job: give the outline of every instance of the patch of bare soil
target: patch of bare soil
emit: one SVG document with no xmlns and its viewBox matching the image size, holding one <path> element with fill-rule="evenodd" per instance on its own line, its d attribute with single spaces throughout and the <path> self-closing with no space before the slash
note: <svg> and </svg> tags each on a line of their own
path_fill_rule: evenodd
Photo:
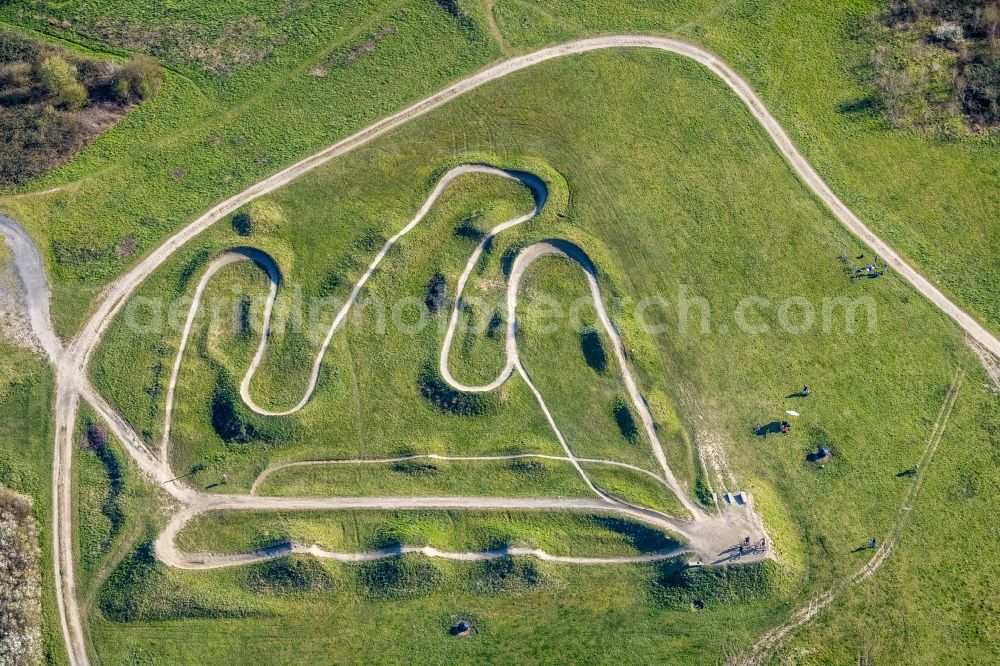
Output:
<svg viewBox="0 0 1000 666">
<path fill-rule="evenodd" d="M 6 250 L 5 246 L 0 248 L 0 339 L 8 341 L 19 347 L 41 354 L 42 350 L 38 341 L 31 329 L 26 306 L 22 293 L 20 283 L 12 264 L 6 261 L 3 256 Z"/>
<path fill-rule="evenodd" d="M 374 50 L 380 39 L 395 33 L 395 25 L 389 24 L 373 34 L 365 41 L 351 47 L 348 53 L 345 64 L 349 67 L 353 66 L 360 58 Z"/>
<path fill-rule="evenodd" d="M 1000 393 L 1000 358 L 993 355 L 979 344 L 967 337 L 967 343 L 980 359 L 983 366 L 991 380 L 993 385 L 991 390 Z"/>
</svg>

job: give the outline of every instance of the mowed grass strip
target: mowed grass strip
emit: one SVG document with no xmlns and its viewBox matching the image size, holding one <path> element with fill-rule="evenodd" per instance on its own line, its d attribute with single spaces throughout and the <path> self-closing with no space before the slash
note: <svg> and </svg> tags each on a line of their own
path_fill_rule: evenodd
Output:
<svg viewBox="0 0 1000 666">
<path fill-rule="evenodd" d="M 297 496 L 438 496 L 445 495 L 531 497 L 536 496 L 559 497 L 593 497 L 592 493 L 569 462 L 526 457 L 500 461 L 469 460 L 453 461 L 419 457 L 395 462 L 367 463 L 320 463 L 279 469 L 271 473 L 257 489 L 258 495 Z"/>
<path fill-rule="evenodd" d="M 542 549 L 550 554 L 582 557 L 625 556 L 669 551 L 681 543 L 653 527 L 611 515 L 544 511 L 519 512 L 463 510 L 459 511 L 418 510 L 391 512 L 374 510 L 343 512 L 216 512 L 200 515 L 185 526 L 177 538 L 177 547 L 192 552 L 239 553 L 291 541 L 339 552 L 356 552 L 403 546 L 429 546 L 440 550 L 457 552 L 494 550 L 506 547 L 525 547 Z"/>
</svg>

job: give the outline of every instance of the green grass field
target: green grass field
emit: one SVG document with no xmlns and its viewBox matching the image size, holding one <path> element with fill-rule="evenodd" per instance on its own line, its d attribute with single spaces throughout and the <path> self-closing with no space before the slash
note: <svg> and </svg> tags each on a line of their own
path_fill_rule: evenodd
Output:
<svg viewBox="0 0 1000 666">
<path fill-rule="evenodd" d="M 371 550 L 401 545 L 434 547 L 440 550 L 456 552 L 490 550 L 506 547 L 540 548 L 553 555 L 572 555 L 585 557 L 624 556 L 669 551 L 679 543 L 658 530 L 612 516 L 537 512 L 403 511 L 397 512 L 361 511 L 349 515 L 336 512 L 244 513 L 217 512 L 196 518 L 178 535 L 177 544 L 183 550 L 198 552 L 239 553 L 292 541 L 340 552 Z"/>
<path fill-rule="evenodd" d="M 961 663 L 989 661 L 996 639 L 996 531 L 989 501 L 997 492 L 998 401 L 954 325 L 894 276 L 851 285 L 836 257 L 865 252 L 797 181 L 742 105 L 716 79 L 678 56 L 617 50 L 545 63 L 476 91 L 267 196 L 273 223 L 244 239 L 223 221 L 175 254 L 135 295 L 164 304 L 129 308 L 113 323 L 90 368 L 96 386 L 152 445 L 160 443 L 165 392 L 187 303 L 210 258 L 229 246 L 251 244 L 275 256 L 284 277 L 270 349 L 250 389 L 259 404 L 278 409 L 297 402 L 334 309 L 383 242 L 410 218 L 446 167 L 473 160 L 540 173 L 552 195 L 541 217 L 496 239 L 469 287 L 482 301 L 461 316 L 488 331 L 502 295 L 505 263 L 520 246 L 551 237 L 573 240 L 590 255 L 673 470 L 690 494 L 707 503 L 719 481 L 710 456 L 724 454 L 763 516 L 779 560 L 765 565 L 682 572 L 677 563 L 609 568 L 566 567 L 516 558 L 486 566 L 408 557 L 360 567 L 299 559 L 200 574 L 169 569 L 151 559 L 148 545 L 167 513 L 114 442 L 107 459 L 79 451 L 74 460 L 81 597 L 90 647 L 97 663 L 287 663 L 295 661 L 474 662 L 720 662 L 743 651 L 812 596 L 850 577 L 871 555 L 854 549 L 892 526 L 911 480 L 896 475 L 919 459 L 950 385 L 963 369 L 968 375 L 923 490 L 890 560 L 876 576 L 848 590 L 771 658 L 774 663 Z M 91 297 L 132 262 L 116 253 L 124 236 L 135 235 L 141 255 L 216 201 L 500 56 L 579 36 L 629 31 L 676 35 L 707 46 L 744 75 L 835 192 L 885 240 L 983 322 L 998 330 L 1000 171 L 994 137 L 937 138 L 888 127 L 870 107 L 862 70 L 868 46 L 857 37 L 879 4 L 651 2 L 631 0 L 611 8 L 589 0 L 458 2 L 173 3 L 163 8 L 104 0 L 86 3 L 21 0 L 0 7 L 0 23 L 41 31 L 76 48 L 105 55 L 150 50 L 170 68 L 164 88 L 69 164 L 25 188 L 69 187 L 41 197 L 0 196 L 0 209 L 27 224 L 49 263 L 55 323 L 68 336 L 83 322 Z M 256 345 L 265 279 L 249 262 L 228 267 L 213 280 L 184 361 L 174 417 L 172 464 L 194 488 L 243 493 L 268 465 L 298 460 L 436 453 L 444 455 L 564 454 L 526 385 L 516 377 L 492 395 L 467 400 L 441 391 L 433 376 L 457 278 L 478 234 L 531 206 L 526 192 L 511 182 L 476 175 L 455 182 L 425 221 L 393 251 L 365 290 L 364 317 L 339 332 L 327 353 L 316 394 L 305 410 L 283 420 L 252 415 L 234 395 Z M 621 377 L 587 306 L 543 331 L 553 301 L 565 315 L 586 291 L 578 267 L 547 258 L 528 271 L 520 312 L 523 361 L 574 452 L 657 469 L 644 434 L 632 435 L 620 411 Z M 398 542 L 472 548 L 509 538 L 554 549 L 633 552 L 635 545 L 579 516 L 360 512 L 351 514 L 208 514 L 187 527 L 181 542 L 190 549 L 231 552 L 294 536 L 333 548 L 370 547 L 387 535 Z M 537 483 L 501 464 L 453 463 L 425 480 L 376 466 L 297 468 L 276 473 L 261 490 L 287 495 L 435 492 L 575 493 L 579 482 L 551 461 Z M 0 355 L 0 482 L 35 498 L 37 519 L 48 527 L 51 381 L 43 362 L 5 347 Z M 450 360 L 457 378 L 488 382 L 502 366 L 502 335 L 459 335 Z M 678 503 L 650 478 L 588 463 L 587 472 L 612 494 L 675 513 Z M 51 589 L 46 601 L 46 651 L 55 663 L 64 659 Z M 785 418 L 788 409 L 800 411 L 788 438 L 752 436 L 752 425 Z M 429 283 L 444 275 L 446 308 L 423 317 Z M 478 629 L 467 641 L 446 635 L 453 621 L 468 616 Z M 804 460 L 819 445 L 835 455 L 822 470 Z M 51 572 L 50 529 L 42 529 L 43 573 Z M 839 298 L 862 304 L 854 331 Z M 805 382 L 814 388 L 810 399 L 787 398 Z M 123 464 L 122 489 L 114 490 L 113 460 Z M 128 321 L 164 325 L 143 333 Z"/>
<path fill-rule="evenodd" d="M 506 461 L 450 461 L 419 459 L 391 463 L 318 465 L 282 469 L 270 475 L 257 492 L 262 495 L 307 496 L 467 495 L 536 496 L 540 494 L 551 494 L 557 497 L 586 497 L 592 493 L 568 462 L 524 458 Z"/>
<path fill-rule="evenodd" d="M 460 4 L 468 21 L 458 21 L 429 0 L 377 5 L 356 0 L 337 4 L 305 3 L 287 15 L 284 4 L 202 3 L 161 14 L 111 1 L 86 4 L 24 1 L 0 9 L 0 20 L 40 29 L 88 46 L 119 52 L 122 46 L 155 51 L 176 69 L 165 90 L 117 126 L 73 163 L 34 183 L 37 189 L 70 182 L 70 189 L 41 198 L 0 201 L 3 208 L 31 226 L 46 247 L 55 283 L 56 323 L 67 334 L 77 327 L 86 309 L 85 298 L 127 266 L 113 251 L 127 234 L 138 237 L 140 254 L 216 200 L 419 97 L 505 53 L 523 52 L 551 42 L 603 32 L 638 31 L 682 36 L 718 52 L 752 83 L 807 157 L 849 206 L 920 269 L 989 325 L 1000 325 L 994 298 L 1000 277 L 985 251 L 997 244 L 998 228 L 990 212 L 997 207 L 997 154 L 989 137 L 943 141 L 902 130 L 889 130 L 864 102 L 870 94 L 861 74 L 869 47 L 858 35 L 880 5 L 873 1 L 821 7 L 806 1 L 745 5 L 688 0 L 665 8 L 645 0 L 631 0 L 614 11 L 596 11 L 588 0 L 563 0 L 543 5 L 527 0 L 495 0 L 490 24 L 483 4 L 469 0 Z M 237 64 L 225 75 L 213 71 L 197 54 L 218 51 Z M 246 41 L 250 56 L 212 47 L 221 37 L 225 43 Z M 151 44 L 143 36 L 172 35 L 191 25 L 184 37 Z M 60 243 L 66 260 L 61 264 L 50 251 Z M 502 36 L 502 46 L 491 40 L 491 24 Z M 222 35 L 233 21 L 245 31 Z M 366 44 L 390 24 L 395 31 Z M 361 54 L 348 66 L 348 58 L 361 46 Z M 58 229 L 45 222 L 59 218 Z"/>
<path fill-rule="evenodd" d="M 43 588 L 42 607 L 42 632 L 44 653 L 49 663 L 62 664 L 66 662 L 55 604 L 55 590 L 52 584 L 52 575 L 51 524 L 51 493 L 52 434 L 50 413 L 53 391 L 51 374 L 47 365 L 38 357 L 0 340 L 0 485 L 32 498 L 34 517 L 38 525 L 38 537 L 41 554 L 39 562 Z"/>
<path fill-rule="evenodd" d="M 619 53 L 583 56 L 518 74 L 390 135 L 268 197 L 311 233 L 294 235 L 290 224 L 254 241 L 286 261 L 288 284 L 316 294 L 340 250 L 355 251 L 373 220 L 397 221 L 378 228 L 383 235 L 400 226 L 420 203 L 441 165 L 490 153 L 499 165 L 531 155 L 565 178 L 570 198 L 545 216 L 500 239 L 477 279 L 484 292 L 508 249 L 544 237 L 567 237 L 584 246 L 596 262 L 607 302 L 618 302 L 616 320 L 644 389 L 651 395 L 678 470 L 695 469 L 689 443 L 724 442 L 731 461 L 763 513 L 793 591 L 771 597 L 772 612 L 786 612 L 807 596 L 849 575 L 864 562 L 852 549 L 888 529 L 908 483 L 894 476 L 917 460 L 957 367 L 975 365 L 952 325 L 895 279 L 851 285 L 836 258 L 860 249 L 802 189 L 749 117 L 723 89 L 693 66 L 666 55 Z M 435 361 L 441 338 L 437 325 L 418 334 L 376 333 L 362 323 L 330 347 L 331 374 L 299 417 L 290 442 L 228 446 L 182 432 L 207 432 L 205 413 L 214 383 L 210 366 L 231 364 L 238 378 L 253 344 L 225 355 L 206 344 L 184 361 L 198 370 L 179 396 L 175 461 L 178 471 L 201 463 L 206 485 L 225 470 L 234 484 L 246 485 L 266 463 L 301 455 L 333 457 L 449 450 L 447 441 L 462 431 L 462 451 L 512 452 L 511 444 L 468 432 L 531 433 L 557 451 L 530 401 L 514 381 L 506 398 L 479 417 L 436 414 L 420 397 L 415 381 L 423 364 Z M 560 302 L 573 303 L 583 284 L 568 267 L 549 259 L 530 270 L 525 290 L 524 360 L 572 445 L 591 446 L 574 424 L 597 418 L 604 435 L 594 440 L 626 458 L 645 450 L 618 433 L 608 402 L 616 393 L 613 369 L 600 376 L 587 364 L 577 327 L 561 328 L 551 337 L 532 335 L 533 295 L 548 291 Z M 429 278 L 439 269 L 453 282 L 470 244 L 452 231 L 476 210 L 479 197 L 504 196 L 487 178 L 461 184 L 413 237 L 406 237 L 368 287 L 372 295 L 423 298 Z M 174 342 L 150 341 L 118 324 L 100 354 L 94 376 L 109 393 L 139 396 L 150 376 L 133 371 L 173 355 L 131 351 Z M 190 291 L 198 274 L 178 281 L 187 266 L 234 241 L 229 228 L 220 225 L 140 290 L 146 294 Z M 354 421 L 375 434 L 354 438 L 341 426 L 313 440 L 320 413 L 392 399 L 392 410 L 360 409 L 378 419 Z M 668 331 L 652 337 L 637 325 L 637 303 L 644 297 L 689 298 L 689 317 L 682 322 L 676 308 L 647 312 Z M 833 310 L 823 331 L 823 300 L 854 296 L 874 305 L 878 324 L 868 331 L 864 307 L 851 333 L 842 308 Z M 794 408 L 802 412 L 790 438 L 755 438 L 749 428 Z M 817 324 L 798 334 L 796 312 L 782 331 L 778 304 L 799 297 L 815 305 Z M 748 322 L 769 329 L 755 334 L 738 331 L 737 305 L 746 294 L 768 300 Z M 736 611 L 744 638 L 715 653 L 689 641 L 686 654 L 714 655 L 748 647 L 756 621 Z M 805 463 L 805 454 L 821 444 L 835 447 L 835 461 L 821 471 Z M 619 100 L 618 107 L 564 108 L 559 99 L 589 99 L 599 95 Z M 294 343 L 292 353 L 307 353 L 283 378 L 304 372 L 316 344 Z M 303 261 L 316 246 L 332 247 L 329 263 Z M 976 402 L 994 400 L 970 380 L 963 395 Z M 808 402 L 784 397 L 808 381 L 815 391 Z M 341 371 L 348 349 L 353 376 L 369 378 L 346 386 Z M 134 411 L 127 402 L 119 404 L 134 422 L 147 422 L 148 406 Z M 699 297 L 712 309 L 707 331 L 701 332 Z M 558 382 L 574 377 L 585 392 L 560 391 Z M 436 439 L 417 449 L 423 427 L 432 424 Z M 496 344 L 468 352 L 474 360 L 497 353 Z M 353 234 L 342 231 L 341 215 L 354 215 Z M 380 388 L 384 374 L 409 391 Z M 985 644 L 971 640 L 963 655 L 979 654 Z M 934 541 L 946 548 L 947 530 L 938 530 Z M 560 643 L 548 640 L 544 654 L 552 656 Z M 923 608 L 920 622 L 934 623 L 933 613 Z M 125 369 L 123 350 L 139 362 Z M 231 574 L 198 574 L 208 582 Z M 589 577 L 596 595 L 602 574 Z M 275 354 L 288 340 L 273 339 Z"/>
</svg>

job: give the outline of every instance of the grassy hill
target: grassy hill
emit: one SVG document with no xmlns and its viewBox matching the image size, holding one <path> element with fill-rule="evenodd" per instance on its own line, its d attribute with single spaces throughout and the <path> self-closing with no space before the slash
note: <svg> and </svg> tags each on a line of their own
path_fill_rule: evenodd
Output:
<svg viewBox="0 0 1000 666">
<path fill-rule="evenodd" d="M 979 373 L 954 326 L 894 277 L 852 284 L 837 257 L 863 251 L 803 189 L 744 110 L 720 84 L 683 60 L 665 54 L 618 52 L 576 57 L 517 74 L 423 118 L 267 197 L 290 222 L 251 239 L 278 258 L 287 283 L 280 300 L 319 295 L 342 255 L 356 258 L 341 272 L 349 278 L 378 247 L 363 244 L 373 225 L 383 237 L 403 225 L 445 166 L 467 158 L 558 173 L 567 190 L 540 218 L 503 234 L 476 276 L 477 293 L 494 293 L 509 250 L 541 238 L 570 238 L 590 252 L 645 393 L 658 397 L 669 457 L 681 471 L 690 463 L 689 445 L 725 451 L 763 514 L 781 559 L 781 575 L 791 582 L 769 595 L 766 614 L 756 602 L 729 608 L 726 621 L 737 634 L 682 632 L 675 649 L 695 660 L 744 651 L 765 626 L 817 592 L 851 575 L 867 558 L 854 550 L 892 524 L 910 482 L 896 475 L 917 461 L 958 368 Z M 229 445 L 210 432 L 204 416 L 219 372 L 240 379 L 254 344 L 202 331 L 202 345 L 184 360 L 191 377 L 179 394 L 174 463 L 180 471 L 202 464 L 202 486 L 225 474 L 246 486 L 268 462 L 317 457 L 388 455 L 418 451 L 508 453 L 532 441 L 558 451 L 525 390 L 513 381 L 498 404 L 476 417 L 441 414 L 420 398 L 416 379 L 442 343 L 439 323 L 433 318 L 419 333 L 365 321 L 347 328 L 330 349 L 325 378 L 309 406 L 293 418 L 294 436 Z M 580 301 L 579 269 L 547 259 L 531 269 L 524 291 L 523 360 L 573 447 L 604 446 L 606 452 L 643 465 L 645 445 L 632 444 L 618 431 L 608 403 L 614 386 L 590 392 L 599 376 L 587 362 L 579 336 L 591 322 L 560 319 L 554 333 L 537 326 L 546 296 L 565 307 Z M 422 304 L 432 275 L 441 270 L 451 290 L 471 244 L 459 230 L 480 211 L 518 211 L 524 193 L 482 176 L 459 182 L 427 220 L 391 254 L 366 291 L 384 302 L 401 296 Z M 155 400 L 141 399 L 158 363 L 170 365 L 177 334 L 141 335 L 118 322 L 94 365 L 96 380 L 134 422 L 156 429 Z M 318 341 L 290 327 L 275 333 L 269 353 L 290 361 L 263 367 L 252 388 L 260 401 L 279 383 L 284 406 L 302 385 Z M 138 295 L 189 293 L 208 257 L 240 238 L 222 224 L 172 261 Z M 969 431 L 967 442 L 979 455 L 990 447 L 991 418 L 959 411 L 948 427 Z M 210 288 L 261 295 L 262 275 L 247 264 Z M 752 425 L 783 416 L 786 408 L 801 411 L 789 439 L 752 436 Z M 469 349 L 459 342 L 455 354 L 470 372 L 479 361 L 498 368 L 496 345 Z M 961 399 L 988 411 L 994 399 L 977 373 L 962 388 Z M 638 302 L 666 296 L 668 305 L 646 312 L 666 329 L 654 335 L 638 325 Z M 874 307 L 874 323 L 862 307 L 852 329 L 841 305 L 824 314 L 824 302 L 847 297 Z M 234 585 L 233 573 L 166 575 L 196 586 Z M 925 536 L 938 549 L 949 550 L 956 525 L 940 523 Z M 806 463 L 806 454 L 820 445 L 833 447 L 836 457 L 824 470 Z M 960 465 L 965 453 L 950 436 L 939 452 L 942 467 Z M 654 614 L 660 626 L 689 626 L 692 615 L 688 610 Z M 635 594 L 615 618 L 649 613 L 649 599 Z M 934 654 L 978 655 L 986 644 L 974 639 Z M 599 629 L 575 614 L 567 642 Z M 915 621 L 933 626 L 940 618 L 927 606 L 910 606 Z M 547 658 L 558 655 L 562 639 L 548 637 L 534 648 Z M 645 590 L 655 572 L 639 567 L 630 586 Z M 598 591 L 605 573 L 567 573 L 588 576 L 587 598 Z M 616 99 L 617 105 L 567 105 L 565 99 Z M 279 612 L 281 627 L 291 626 L 301 607 Z M 624 649 L 643 652 L 645 642 L 630 632 Z M 520 655 L 524 643 L 505 640 L 502 655 Z M 602 429 L 592 443 L 578 424 L 592 422 Z M 809 399 L 787 398 L 804 383 L 814 387 Z M 300 489 L 310 495 L 321 491 L 322 474 Z M 251 633 L 258 620 L 226 621 Z M 126 628 L 109 624 L 108 638 L 126 635 Z M 868 611 L 896 616 L 897 610 L 879 605 Z M 989 589 L 985 580 L 970 587 L 970 595 Z M 693 493 L 697 471 L 682 475 Z M 749 295 L 756 306 L 737 315 Z M 835 648 L 849 652 L 857 646 L 849 640 Z"/>
<path fill-rule="evenodd" d="M 780 561 L 766 567 L 683 573 L 675 564 L 588 570 L 517 560 L 490 567 L 407 558 L 362 568 L 294 560 L 266 567 L 197 573 L 169 570 L 151 559 L 148 544 L 162 518 L 151 491 L 126 467 L 122 527 L 112 520 L 113 464 L 87 453 L 78 458 L 78 534 L 89 640 L 99 663 L 224 663 L 353 660 L 374 652 L 388 661 L 655 661 L 706 662 L 741 653 L 808 599 L 852 576 L 870 555 L 855 549 L 893 524 L 911 480 L 899 475 L 919 458 L 950 386 L 963 371 L 968 375 L 912 516 L 884 569 L 845 591 L 773 658 L 810 663 L 864 660 L 924 663 L 987 661 L 997 637 L 989 624 L 997 585 L 989 498 L 995 495 L 998 402 L 955 327 L 894 276 L 851 285 L 837 257 L 865 252 L 803 188 L 735 97 L 701 68 L 669 54 L 615 51 L 546 63 L 477 91 L 271 194 L 250 217 L 271 220 L 244 237 L 222 222 L 176 253 L 135 295 L 163 303 L 160 328 L 142 332 L 150 311 L 128 309 L 112 326 L 91 368 L 96 385 L 152 444 L 160 441 L 165 388 L 186 304 L 209 259 L 227 246 L 253 244 L 274 255 L 285 278 L 277 308 L 286 315 L 251 390 L 260 403 L 281 408 L 298 400 L 326 322 L 383 239 L 403 226 L 447 167 L 470 159 L 538 172 L 555 193 L 541 217 L 498 238 L 470 285 L 485 305 L 462 316 L 489 323 L 511 253 L 534 240 L 566 237 L 589 252 L 674 469 L 691 495 L 728 482 L 713 471 L 716 456 L 725 456 L 764 517 Z M 66 166 L 25 188 L 67 187 L 43 196 L 4 196 L 0 207 L 29 226 L 50 263 L 56 325 L 67 335 L 78 327 L 99 288 L 211 203 L 498 58 L 578 36 L 627 31 L 676 35 L 711 48 L 748 79 L 834 191 L 907 259 L 994 330 L 1000 328 L 997 205 L 1000 165 L 991 135 L 943 137 L 889 126 L 871 99 L 865 68 L 878 4 L 651 2 L 631 0 L 611 8 L 588 0 L 203 3 L 149 4 L 20 0 L 0 7 L 0 21 L 110 55 L 149 51 L 169 68 L 163 89 Z M 518 380 L 454 413 L 455 396 L 434 396 L 434 374 L 447 307 L 416 331 L 367 316 L 335 337 L 313 402 L 291 419 L 251 416 L 233 393 L 253 352 L 265 279 L 247 263 L 226 268 L 209 287 L 209 302 L 226 304 L 196 327 L 178 390 L 172 463 L 196 487 L 244 491 L 268 464 L 306 459 L 407 454 L 563 454 L 526 386 Z M 586 292 L 577 267 L 546 258 L 528 273 L 521 312 L 523 361 L 575 451 L 654 467 L 645 438 L 630 436 L 619 409 L 621 376 L 593 359 L 586 303 L 549 333 L 543 324 L 554 300 L 567 314 Z M 477 233 L 531 205 L 526 192 L 510 182 L 474 176 L 455 183 L 421 227 L 392 253 L 365 292 L 386 315 L 412 323 L 439 273 L 451 290 Z M 52 435 L 43 429 L 52 387 L 38 379 L 17 383 L 2 400 L 10 422 L 0 459 L 14 489 L 34 495 L 38 521 L 45 526 Z M 237 550 L 259 532 L 364 537 L 367 519 L 302 515 L 244 526 L 246 517 L 223 513 L 192 526 L 189 547 Z M 511 479 L 542 494 L 576 493 L 577 481 L 555 470 L 539 475 L 451 464 L 408 484 L 465 492 Z M 347 494 L 394 487 L 392 470 L 373 466 L 348 477 L 318 468 L 277 473 L 267 485 L 280 494 Z M 451 366 L 462 380 L 489 380 L 502 365 L 498 339 L 477 333 L 457 340 Z M 411 544 L 449 523 L 476 534 L 475 518 L 452 514 L 377 517 Z M 629 477 L 587 467 L 603 485 L 638 501 L 670 509 L 672 498 Z M 755 438 L 750 428 L 782 417 L 799 410 L 789 438 Z M 471 617 L 478 630 L 468 641 L 446 634 L 458 617 Z M 47 651 L 60 660 L 59 638 L 48 598 Z M 835 451 L 824 469 L 804 459 L 820 445 Z M 37 360 L 17 356 L 15 366 L 45 377 Z M 127 236 L 136 239 L 134 258 L 114 251 Z M 553 540 L 562 527 L 540 520 L 540 536 Z M 853 329 L 840 299 L 861 306 Z M 787 398 L 805 382 L 814 388 L 810 399 Z M 317 306 L 296 326 L 298 302 Z"/>
</svg>

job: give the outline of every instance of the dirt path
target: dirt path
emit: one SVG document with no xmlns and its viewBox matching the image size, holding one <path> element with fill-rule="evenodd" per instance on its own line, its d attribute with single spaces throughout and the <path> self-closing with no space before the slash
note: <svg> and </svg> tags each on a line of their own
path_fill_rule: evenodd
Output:
<svg viewBox="0 0 1000 666">
<path fill-rule="evenodd" d="M 424 556 L 466 562 L 475 562 L 511 556 L 525 556 L 560 564 L 600 566 L 651 563 L 681 556 L 686 552 L 685 548 L 643 555 L 612 557 L 586 557 L 553 555 L 541 549 L 514 547 L 481 551 L 443 551 L 432 547 L 402 546 L 371 551 L 353 552 L 341 552 L 331 551 L 315 546 L 305 546 L 292 543 L 243 554 L 231 555 L 220 555 L 208 553 L 172 554 L 159 554 L 171 560 L 174 567 L 190 570 L 208 570 L 249 564 L 281 558 L 293 554 L 306 554 L 316 557 L 335 560 L 344 563 L 361 563 L 394 557 L 404 554 L 420 554 Z"/>
<path fill-rule="evenodd" d="M 960 325 L 968 334 L 996 356 L 1000 356 L 1000 341 L 917 272 L 843 204 L 796 149 L 788 136 L 747 83 L 727 65 L 708 51 L 676 39 L 638 35 L 614 35 L 573 41 L 502 61 L 465 78 L 402 110 L 261 181 L 240 193 L 216 205 L 149 254 L 130 271 L 110 284 L 104 291 L 94 314 L 75 339 L 73 351 L 82 366 L 86 365 L 101 335 L 129 294 L 179 247 L 219 220 L 251 201 L 283 186 L 334 158 L 360 147 L 395 128 L 487 83 L 543 62 L 569 55 L 616 48 L 650 48 L 674 53 L 696 61 L 721 79 L 741 100 L 767 133 L 778 150 L 802 180 L 845 226 L 892 266 L 894 270 Z"/>
<path fill-rule="evenodd" d="M 505 60 L 465 78 L 271 176 L 215 206 L 166 241 L 103 291 L 94 313 L 65 353 L 54 345 L 54 337 L 46 347 L 56 371 L 56 463 L 53 474 L 54 512 L 54 572 L 61 620 L 71 663 L 75 666 L 88 663 L 75 595 L 72 567 L 70 461 L 78 395 L 97 407 L 145 473 L 171 487 L 170 492 L 180 500 L 198 501 L 193 492 L 168 482 L 169 467 L 152 457 L 146 446 L 90 386 L 86 378 L 86 367 L 104 331 L 135 289 L 179 248 L 213 224 L 249 202 L 291 182 L 298 177 L 482 85 L 547 60 L 597 50 L 621 48 L 650 48 L 674 53 L 696 61 L 716 75 L 740 98 L 802 181 L 850 231 L 891 264 L 895 271 L 956 322 L 966 333 L 994 356 L 1000 357 L 1000 341 L 920 275 L 846 207 L 804 159 L 749 85 L 721 60 L 699 47 L 674 39 L 637 35 L 615 35 L 574 41 Z M 39 322 L 31 318 L 40 338 L 52 331 L 48 320 Z M 44 284 L 44 270 L 40 265 L 28 272 Z M 34 295 L 47 301 L 47 290 Z M 32 300 L 33 309 L 44 301 Z"/>
<path fill-rule="evenodd" d="M 510 49 L 497 22 L 495 12 L 495 0 L 484 0 L 483 5 L 488 30 L 491 36 L 499 47 L 502 54 L 506 56 L 510 53 Z"/>
<path fill-rule="evenodd" d="M 294 498 L 241 495 L 212 495 L 200 493 L 190 499 L 191 503 L 175 515 L 155 542 L 155 551 L 158 559 L 171 566 L 188 567 L 193 559 L 204 559 L 204 554 L 189 554 L 178 551 L 174 545 L 177 535 L 189 521 L 204 513 L 212 511 L 319 511 L 435 509 L 439 510 L 568 511 L 618 515 L 688 538 L 689 543 L 671 554 L 689 553 L 695 556 L 695 563 L 706 564 L 733 561 L 731 550 L 738 539 L 713 520 L 684 521 L 650 510 L 619 503 L 610 503 L 601 498 L 586 499 L 483 497 L 444 496 L 440 497 L 386 497 Z M 255 553 L 243 553 L 216 557 L 214 567 L 244 565 Z M 751 511 L 734 510 L 730 513 L 734 518 L 725 523 L 739 532 L 738 520 L 742 519 L 748 534 L 755 525 Z M 766 551 L 742 556 L 741 562 L 755 561 L 770 556 Z"/>
<path fill-rule="evenodd" d="M 51 359 L 61 357 L 63 350 L 62 343 L 52 328 L 49 309 L 49 289 L 43 260 L 31 236 L 18 223 L 0 214 L 0 234 L 11 250 L 13 265 L 22 287 L 30 325 L 34 334 L 46 355 Z"/>
<path fill-rule="evenodd" d="M 532 174 L 508 172 L 484 165 L 461 165 L 450 170 L 440 179 L 412 219 L 384 244 L 355 285 L 349 297 L 334 318 L 312 366 L 312 372 L 302 398 L 295 406 L 280 412 L 267 410 L 254 403 L 249 391 L 250 382 L 266 351 L 269 335 L 271 314 L 280 282 L 280 271 L 270 256 L 259 250 L 229 250 L 212 261 L 198 285 L 191 303 L 167 390 L 164 432 L 157 464 L 160 476 L 172 476 L 169 461 L 169 439 L 176 386 L 192 328 L 208 283 L 219 270 L 237 261 L 252 260 L 267 274 L 270 284 L 257 351 L 241 384 L 241 395 L 248 406 L 256 412 L 272 416 L 287 416 L 307 405 L 315 389 L 323 360 L 334 335 L 355 305 L 364 286 L 396 243 L 421 223 L 446 189 L 456 178 L 471 174 L 487 174 L 517 180 L 531 190 L 535 204 L 532 211 L 503 222 L 486 234 L 473 251 L 459 280 L 454 306 L 442 348 L 440 368 L 446 382 L 460 392 L 482 392 L 495 390 L 517 372 L 528 385 L 570 462 L 590 490 L 615 510 L 620 510 L 680 533 L 692 541 L 688 548 L 710 562 L 719 552 L 719 539 L 724 539 L 723 548 L 730 546 L 748 533 L 758 538 L 765 531 L 751 508 L 711 515 L 691 500 L 672 474 L 655 432 L 655 425 L 625 357 L 623 344 L 605 308 L 593 264 L 584 251 L 571 243 L 555 240 L 539 242 L 522 249 L 514 260 L 507 283 L 507 311 L 506 366 L 494 381 L 482 386 L 465 386 L 453 378 L 446 359 L 458 324 L 464 289 L 487 244 L 500 233 L 534 218 L 547 201 L 547 189 L 543 182 Z M 517 344 L 517 304 L 524 274 L 536 260 L 551 255 L 561 256 L 579 264 L 587 278 L 596 312 L 610 339 L 624 381 L 636 411 L 640 414 L 655 456 L 663 471 L 662 480 L 684 506 L 693 521 L 709 521 L 713 526 L 710 537 L 706 529 L 692 530 L 690 522 L 615 498 L 592 482 L 569 446 L 544 400 L 520 361 Z M 198 493 L 173 479 L 167 484 L 178 492 L 178 498 L 196 512 L 213 506 L 211 496 Z M 246 506 L 267 507 L 266 498 L 253 498 Z M 475 498 L 464 498 L 468 506 L 474 506 Z M 294 499 L 284 497 L 285 506 Z M 130 432 L 127 440 L 136 439 Z"/>
<path fill-rule="evenodd" d="M 792 633 L 803 626 L 832 603 L 847 588 L 870 578 L 883 566 L 893 552 L 899 537 L 908 522 L 914 502 L 919 494 L 926 476 L 926 469 L 939 445 L 951 416 L 965 373 L 961 369 L 956 375 L 934 424 L 927 444 L 920 458 L 918 470 L 896 518 L 882 544 L 866 564 L 847 580 L 837 587 L 826 590 L 809 600 L 806 605 L 794 612 L 786 622 L 764 634 L 753 648 L 749 657 L 741 663 L 745 666 L 759 666 L 775 649 L 786 641 Z"/>
</svg>

